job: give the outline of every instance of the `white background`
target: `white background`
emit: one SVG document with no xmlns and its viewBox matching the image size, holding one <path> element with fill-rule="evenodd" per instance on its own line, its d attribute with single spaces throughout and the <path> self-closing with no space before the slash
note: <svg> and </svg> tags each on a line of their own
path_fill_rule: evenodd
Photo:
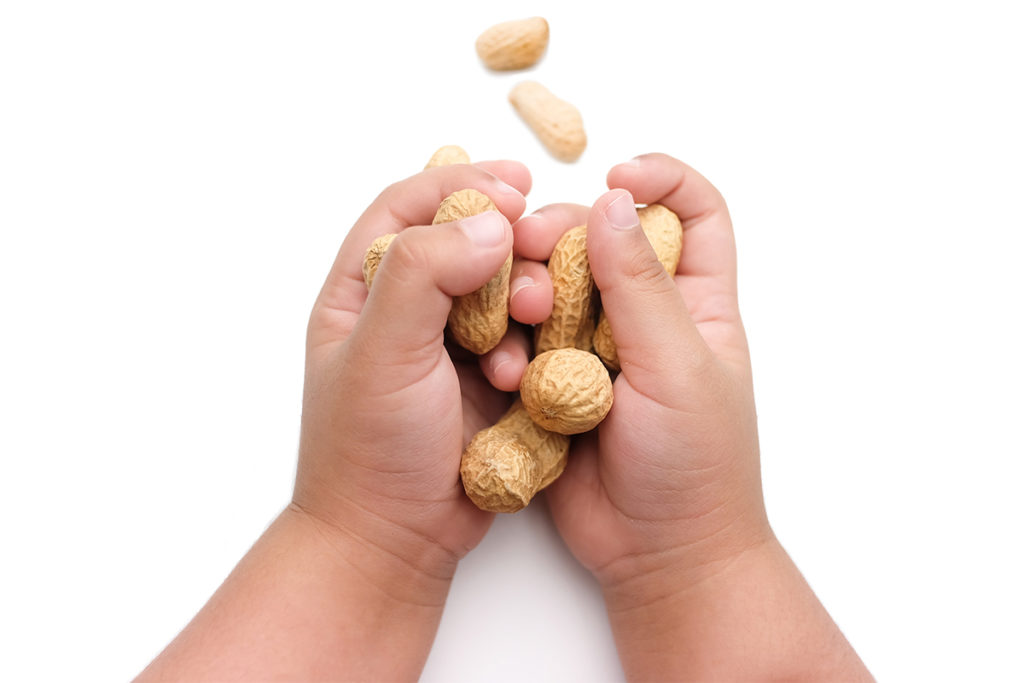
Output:
<svg viewBox="0 0 1024 683">
<path fill-rule="evenodd" d="M 187 622 L 289 498 L 296 456 L 306 316 L 346 228 L 385 185 L 416 172 L 439 144 L 461 143 L 475 159 L 512 157 L 535 172 L 530 211 L 552 201 L 593 202 L 611 165 L 644 151 L 665 151 L 686 160 L 715 182 L 729 200 L 739 243 L 741 304 L 752 347 L 769 515 L 779 536 L 870 669 L 882 680 L 1021 680 L 1021 540 L 1024 206 L 1024 42 L 1013 2 L 624 2 L 610 10 L 540 2 L 501 8 L 486 3 L 197 2 L 6 2 L 0 5 L 0 518 L 2 526 L 0 680 L 125 680 L 139 671 Z M 424 681 L 618 681 L 622 676 L 596 586 L 564 550 L 541 502 L 518 515 L 501 517 L 483 543 L 460 565 Z M 582 110 L 591 146 L 574 166 L 551 160 L 506 103 L 507 90 L 525 76 L 541 81 Z M 528 74 L 491 75 L 475 59 L 475 36 L 492 22 L 546 14 L 553 35 L 546 58 Z"/>
</svg>

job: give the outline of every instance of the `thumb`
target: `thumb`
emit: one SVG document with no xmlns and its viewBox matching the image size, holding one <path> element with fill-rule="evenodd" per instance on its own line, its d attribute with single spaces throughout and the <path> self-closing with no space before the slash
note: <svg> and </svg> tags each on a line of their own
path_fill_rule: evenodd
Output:
<svg viewBox="0 0 1024 683">
<path fill-rule="evenodd" d="M 642 381 L 646 391 L 654 392 L 657 386 L 666 384 L 666 377 L 680 377 L 699 362 L 710 358 L 710 351 L 695 326 L 673 277 L 667 273 L 642 229 L 631 194 L 624 190 L 613 190 L 601 196 L 592 207 L 587 222 L 587 250 L 593 276 L 600 293 L 602 305 L 609 322 L 623 373 L 632 385 Z"/>
<path fill-rule="evenodd" d="M 470 293 L 482 287 L 503 265 L 511 252 L 513 236 L 509 222 L 501 213 L 492 210 L 454 222 L 408 228 L 399 233 L 384 256 L 373 280 L 372 288 L 351 337 L 352 344 L 368 351 L 376 367 L 413 365 L 419 360 L 436 362 L 437 354 L 443 346 L 443 335 L 453 297 Z"/>
</svg>

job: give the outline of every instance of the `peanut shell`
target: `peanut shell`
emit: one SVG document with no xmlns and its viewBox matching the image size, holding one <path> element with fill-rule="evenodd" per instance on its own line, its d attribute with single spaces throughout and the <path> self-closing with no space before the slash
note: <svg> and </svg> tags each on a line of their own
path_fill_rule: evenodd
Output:
<svg viewBox="0 0 1024 683">
<path fill-rule="evenodd" d="M 511 251 L 499 272 L 481 288 L 472 293 L 454 298 L 448 321 L 449 329 L 456 342 L 473 353 L 480 355 L 490 351 L 503 337 L 507 329 L 508 321 L 509 284 L 512 261 Z M 456 192 L 443 200 L 433 220 L 434 224 L 459 220 L 491 210 L 497 210 L 496 205 L 485 195 L 474 189 L 464 189 Z"/>
<path fill-rule="evenodd" d="M 526 124 L 531 128 L 542 143 L 555 158 L 565 162 L 572 162 L 580 157 L 587 145 L 587 140 L 579 110 L 571 104 L 557 97 L 541 84 L 531 81 L 526 81 L 515 86 L 509 96 L 509 100 Z"/>
<path fill-rule="evenodd" d="M 439 148 L 432 156 L 425 166 L 424 169 L 457 164 L 466 164 L 470 163 L 470 158 L 467 152 L 462 148 L 456 145 L 447 145 Z"/>
<path fill-rule="evenodd" d="M 569 438 L 543 429 L 534 423 L 526 412 L 521 401 L 516 401 L 496 424 L 477 433 L 463 452 L 460 472 L 464 488 L 472 501 L 482 509 L 497 512 L 514 512 L 526 506 L 535 494 L 555 480 L 565 468 L 569 447 Z"/>
<path fill-rule="evenodd" d="M 595 321 L 594 283 L 589 264 L 586 247 L 586 226 L 578 226 L 566 232 L 557 243 L 548 262 L 548 270 L 553 289 L 553 307 L 551 316 L 538 327 L 535 339 L 535 352 L 539 354 L 554 349 L 571 347 L 590 350 Z"/>
<path fill-rule="evenodd" d="M 596 355 L 579 349 L 565 348 L 545 352 L 537 356 L 531 361 L 523 375 L 520 391 L 522 402 L 530 417 L 542 428 L 562 434 L 570 435 L 585 432 L 597 426 L 604 418 L 612 406 L 613 398 L 612 384 L 608 371 Z"/>
<path fill-rule="evenodd" d="M 529 67 L 536 63 L 546 50 L 549 39 L 549 27 L 547 21 L 539 16 L 526 19 L 499 23 L 485 30 L 476 40 L 476 52 L 488 68 L 495 70 L 515 70 Z"/>
<path fill-rule="evenodd" d="M 669 275 L 674 275 L 680 262 L 683 240 L 683 231 L 681 223 L 677 215 L 665 206 L 658 204 L 651 204 L 637 210 L 641 226 L 661 263 Z M 609 368 L 615 371 L 620 369 L 616 346 L 612 338 L 610 321 L 602 310 L 593 338 L 593 349 Z"/>
<path fill-rule="evenodd" d="M 394 233 L 388 233 L 375 239 L 367 250 L 364 259 L 362 270 L 367 287 L 370 288 L 378 268 L 383 257 L 393 241 L 398 235 Z"/>
</svg>

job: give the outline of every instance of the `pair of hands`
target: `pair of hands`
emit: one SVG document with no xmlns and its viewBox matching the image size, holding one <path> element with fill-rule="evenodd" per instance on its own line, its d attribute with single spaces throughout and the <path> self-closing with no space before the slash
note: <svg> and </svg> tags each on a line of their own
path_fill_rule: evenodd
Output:
<svg viewBox="0 0 1024 683">
<path fill-rule="evenodd" d="M 602 586 L 616 643 L 627 677 L 642 680 L 872 680 L 770 530 L 762 499 L 749 357 L 737 307 L 734 241 L 726 207 L 719 193 L 694 170 L 665 155 L 647 155 L 610 169 L 610 189 L 590 207 L 557 203 L 522 218 L 531 177 L 523 165 L 507 161 L 431 169 L 390 187 L 368 208 L 347 236 L 310 317 L 299 465 L 293 499 L 192 621 L 142 673 L 137 680 L 416 680 L 427 658 L 457 562 L 481 540 L 493 518 L 465 497 L 458 472 L 464 444 L 504 412 L 527 364 L 528 329 L 516 323 L 498 347 L 480 359 L 445 344 L 444 329 L 452 297 L 480 288 L 514 250 L 511 316 L 524 325 L 539 323 L 551 313 L 552 290 L 543 262 L 565 230 L 586 222 L 589 259 L 623 368 L 614 383 L 614 406 L 596 431 L 575 438 L 566 471 L 545 493 L 555 522 L 570 549 Z M 638 224 L 633 202 L 664 204 L 680 217 L 685 233 L 682 259 L 674 277 L 665 272 Z M 499 210 L 436 227 L 428 225 L 443 197 L 468 187 L 490 195 Z M 375 236 L 399 232 L 380 267 L 369 296 L 360 271 L 364 252 Z"/>
<path fill-rule="evenodd" d="M 614 384 L 615 402 L 597 431 L 575 438 L 566 471 L 546 492 L 555 523 L 572 552 L 611 595 L 646 600 L 666 567 L 694 582 L 770 536 L 762 501 L 749 355 L 737 305 L 735 247 L 729 215 L 720 193 L 704 178 L 677 159 L 653 153 L 613 167 L 607 176 L 610 190 L 589 207 L 557 203 L 522 217 L 531 181 L 526 167 L 507 161 L 433 168 L 387 188 L 357 221 L 342 246 L 310 317 L 300 459 L 293 507 L 331 529 L 428 576 L 450 576 L 458 560 L 480 541 L 494 516 L 476 508 L 463 493 L 458 471 L 463 447 L 477 431 L 495 422 L 508 406 L 528 361 L 528 328 L 514 324 L 500 345 L 479 360 L 445 342 L 444 329 L 452 297 L 473 291 L 491 278 L 513 249 L 510 317 L 525 325 L 542 322 L 551 313 L 551 283 L 543 263 L 564 231 L 586 222 L 590 265 L 617 343 L 622 369 Z M 675 277 L 666 274 L 640 228 L 633 203 L 662 203 L 680 216 L 685 234 L 682 258 Z M 428 225 L 443 197 L 467 187 L 489 195 L 500 210 L 451 224 Z M 373 238 L 388 232 L 398 232 L 368 295 L 361 273 L 362 256 Z"/>
</svg>

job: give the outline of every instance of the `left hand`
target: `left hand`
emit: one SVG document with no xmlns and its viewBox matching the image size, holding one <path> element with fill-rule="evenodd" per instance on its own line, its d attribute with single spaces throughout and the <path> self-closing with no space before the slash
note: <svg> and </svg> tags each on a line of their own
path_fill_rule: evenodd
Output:
<svg viewBox="0 0 1024 683">
<path fill-rule="evenodd" d="M 494 515 L 478 510 L 464 494 L 458 471 L 463 447 L 476 431 L 497 421 L 510 401 L 500 389 L 517 382 L 527 361 L 527 339 L 515 324 L 497 348 L 479 359 L 445 343 L 444 329 L 453 297 L 475 291 L 496 273 L 513 247 L 510 223 L 523 213 L 530 174 L 520 163 L 505 161 L 432 168 L 387 188 L 356 222 L 343 244 L 310 316 L 300 452 L 293 506 L 367 550 L 366 573 L 372 577 L 385 565 L 443 579 L 452 575 L 456 561 L 480 541 Z M 448 194 L 469 187 L 490 196 L 500 210 L 448 224 L 429 225 L 439 205 Z M 361 271 L 363 255 L 373 239 L 387 232 L 399 233 L 381 264 L 369 295 Z M 542 295 L 538 301 L 527 286 L 512 299 L 511 315 L 527 322 L 548 315 Z M 525 271 L 516 263 L 512 282 Z"/>
</svg>

